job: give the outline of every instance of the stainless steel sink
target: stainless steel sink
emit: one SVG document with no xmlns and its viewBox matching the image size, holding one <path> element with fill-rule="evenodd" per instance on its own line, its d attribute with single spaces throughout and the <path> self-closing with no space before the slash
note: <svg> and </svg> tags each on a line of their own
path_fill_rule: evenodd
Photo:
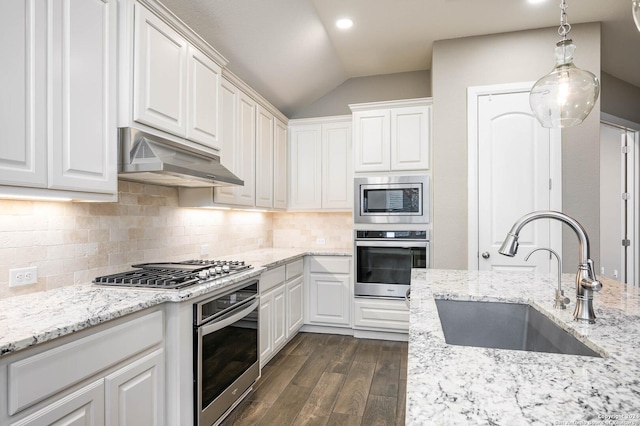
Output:
<svg viewBox="0 0 640 426">
<path fill-rule="evenodd" d="M 436 304 L 446 342 L 453 345 L 506 349 L 601 357 L 598 353 L 588 347 L 530 305 L 524 304 L 493 302 L 463 301 L 436 299 Z"/>
</svg>

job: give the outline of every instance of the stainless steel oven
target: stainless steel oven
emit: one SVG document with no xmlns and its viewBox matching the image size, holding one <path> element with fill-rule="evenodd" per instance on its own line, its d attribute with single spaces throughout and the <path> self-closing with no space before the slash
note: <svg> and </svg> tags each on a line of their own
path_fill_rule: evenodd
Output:
<svg viewBox="0 0 640 426">
<path fill-rule="evenodd" d="M 391 176 L 378 176 L 358 177 L 354 179 L 354 223 L 379 224 L 424 224 L 429 223 L 429 175 L 415 175 L 399 176 L 393 175 Z"/>
<path fill-rule="evenodd" d="M 194 304 L 194 380 L 195 424 L 203 426 L 218 424 L 231 409 L 248 393 L 259 376 L 258 347 L 259 338 L 258 315 L 259 311 L 258 280 L 252 280 L 228 293 Z"/>
<path fill-rule="evenodd" d="M 427 230 L 355 230 L 355 297 L 405 298 L 410 288 L 411 274 L 411 268 L 427 268 L 429 260 L 429 239 Z"/>
</svg>

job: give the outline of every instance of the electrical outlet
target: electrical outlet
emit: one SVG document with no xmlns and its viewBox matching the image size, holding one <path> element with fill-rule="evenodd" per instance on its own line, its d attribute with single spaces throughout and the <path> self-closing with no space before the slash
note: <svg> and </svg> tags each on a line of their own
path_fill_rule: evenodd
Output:
<svg viewBox="0 0 640 426">
<path fill-rule="evenodd" d="M 324 245 L 326 242 L 325 238 L 317 238 L 316 243 L 320 245 Z"/>
<path fill-rule="evenodd" d="M 9 287 L 15 287 L 19 286 L 32 284 L 37 283 L 38 276 L 37 267 L 29 267 L 23 268 L 10 269 Z"/>
<path fill-rule="evenodd" d="M 264 243 L 264 238 L 258 238 L 257 241 L 258 247 L 263 247 Z"/>
<path fill-rule="evenodd" d="M 203 256 L 207 256 L 209 253 L 209 245 L 207 244 L 202 244 L 200 247 L 200 255 Z"/>
</svg>

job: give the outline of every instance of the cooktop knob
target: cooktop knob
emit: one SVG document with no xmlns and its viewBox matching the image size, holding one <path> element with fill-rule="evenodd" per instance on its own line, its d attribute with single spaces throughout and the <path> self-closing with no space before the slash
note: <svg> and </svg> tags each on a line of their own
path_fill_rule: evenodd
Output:
<svg viewBox="0 0 640 426">
<path fill-rule="evenodd" d="M 226 265 L 223 265 L 222 269 L 223 273 L 229 273 L 230 268 L 228 264 L 224 264 Z"/>
<path fill-rule="evenodd" d="M 215 269 L 215 273 L 217 274 L 221 274 L 223 270 L 223 267 L 221 266 L 216 266 Z"/>
<path fill-rule="evenodd" d="M 201 279 L 206 279 L 208 276 L 209 275 L 207 270 L 202 270 L 198 272 L 198 277 Z"/>
</svg>

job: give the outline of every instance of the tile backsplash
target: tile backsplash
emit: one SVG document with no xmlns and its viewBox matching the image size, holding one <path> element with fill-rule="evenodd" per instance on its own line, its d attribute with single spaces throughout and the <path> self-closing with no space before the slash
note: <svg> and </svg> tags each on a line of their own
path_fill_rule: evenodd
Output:
<svg viewBox="0 0 640 426">
<path fill-rule="evenodd" d="M 139 262 L 181 260 L 195 258 L 213 258 L 265 247 L 290 247 L 351 248 L 351 213 L 272 213 L 252 211 L 178 208 L 177 188 L 119 181 L 119 201 L 115 203 L 82 203 L 0 200 L 0 298 L 64 286 L 89 282 L 95 277 L 129 269 L 130 265 Z M 9 269 L 38 266 L 38 284 L 9 288 Z M 208 250 L 208 254 L 200 255 L 204 245 Z"/>
</svg>

